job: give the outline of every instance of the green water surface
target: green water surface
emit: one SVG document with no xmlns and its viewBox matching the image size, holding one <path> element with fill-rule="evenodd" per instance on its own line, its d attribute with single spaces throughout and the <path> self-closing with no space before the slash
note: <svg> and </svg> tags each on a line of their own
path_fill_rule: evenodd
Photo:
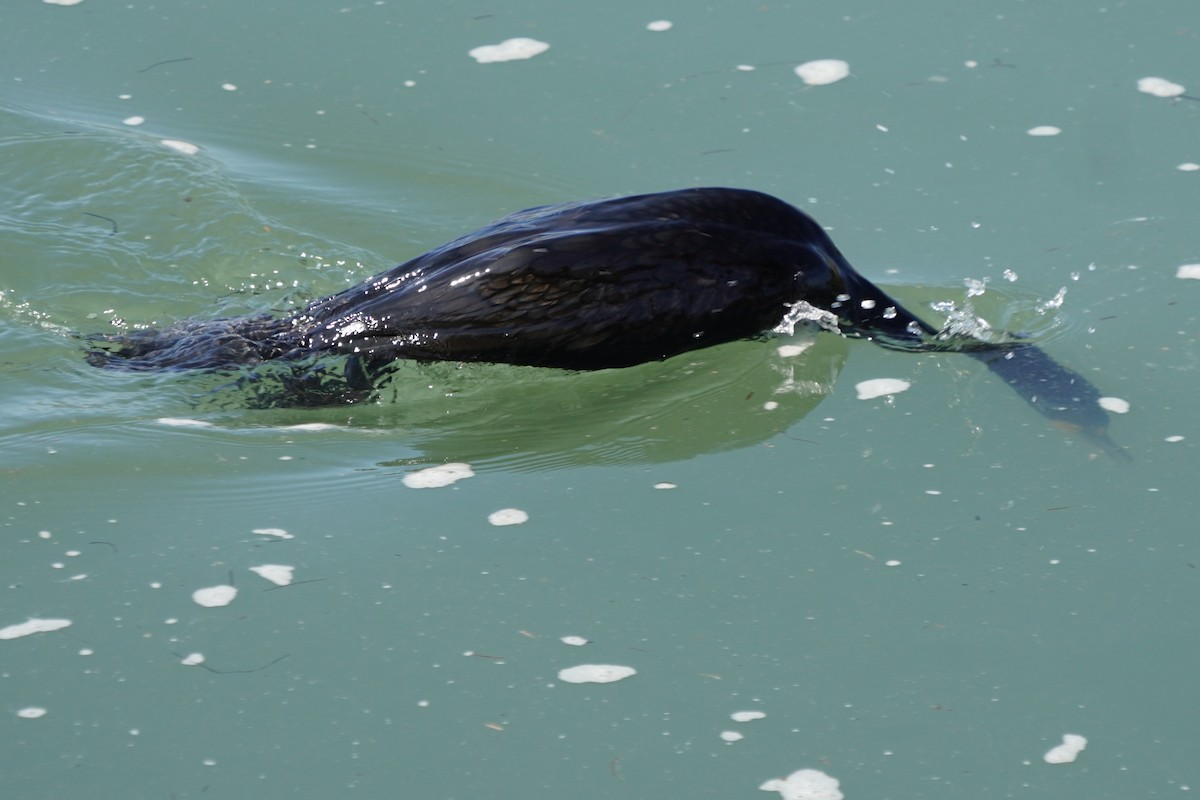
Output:
<svg viewBox="0 0 1200 800">
<path fill-rule="evenodd" d="M 1145 76 L 1195 84 L 1200 15 L 1193 0 L 1089 4 L 1033 0 L 663 3 L 276 2 L 87 0 L 72 6 L 13 0 L 0 11 L 0 629 L 34 619 L 71 621 L 57 630 L 0 640 L 0 792 L 6 798 L 755 798 L 762 783 L 807 767 L 833 776 L 848 799 L 1176 797 L 1200 786 L 1197 407 L 1200 282 L 1176 276 L 1200 254 L 1200 102 L 1137 91 Z M 1134 459 L 1121 465 L 1050 425 L 976 362 L 950 354 L 913 356 L 823 333 L 790 356 L 779 339 L 732 344 L 626 370 L 580 375 L 501 366 L 401 365 L 374 403 L 319 409 L 258 409 L 238 375 L 106 373 L 85 364 L 80 336 L 183 319 L 280 310 L 341 289 L 510 212 L 537 204 L 697 185 L 730 185 L 769 191 L 816 215 L 858 269 L 937 324 L 950 306 L 1036 337 L 1048 352 L 1130 407 L 1109 428 Z M 478 64 L 467 51 L 520 36 L 551 45 L 528 60 Z M 558 671 L 586 663 L 632 666 L 638 674 L 613 684 L 567 684 Z M 793 68 L 817 58 L 845 59 L 852 74 L 831 85 L 807 86 Z M 406 486 L 422 468 L 465 463 L 474 475 L 437 489 Z M 872 378 L 903 379 L 910 390 L 860 401 L 854 385 Z M 1089 740 L 1073 763 L 1042 760 L 1066 733 Z M 201 607 L 192 592 L 224 584 L 239 590 L 229 606 Z M 250 567 L 293 566 L 294 583 L 279 588 Z M 494 526 L 488 515 L 512 507 L 529 515 L 522 525 Z"/>
</svg>

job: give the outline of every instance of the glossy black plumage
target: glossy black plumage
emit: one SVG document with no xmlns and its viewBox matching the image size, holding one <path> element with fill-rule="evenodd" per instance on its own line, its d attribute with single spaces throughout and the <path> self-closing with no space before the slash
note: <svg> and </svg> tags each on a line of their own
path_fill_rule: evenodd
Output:
<svg viewBox="0 0 1200 800">
<path fill-rule="evenodd" d="M 851 330 L 916 341 L 906 327 L 912 317 L 884 319 L 882 312 L 897 305 L 854 272 L 821 228 L 809 216 L 775 198 L 755 192 L 725 189 L 699 189 L 537 208 L 520 212 L 399 266 L 363 284 L 314 303 L 293 319 L 294 328 L 304 332 L 304 349 L 362 354 L 371 358 L 486 361 L 576 369 L 593 369 L 628 366 L 762 333 L 780 324 L 790 304 L 801 299 L 820 309 L 837 309 Z M 869 297 L 879 309 L 868 313 L 860 301 Z M 839 302 L 839 295 L 855 298 L 855 304 Z"/>
</svg>

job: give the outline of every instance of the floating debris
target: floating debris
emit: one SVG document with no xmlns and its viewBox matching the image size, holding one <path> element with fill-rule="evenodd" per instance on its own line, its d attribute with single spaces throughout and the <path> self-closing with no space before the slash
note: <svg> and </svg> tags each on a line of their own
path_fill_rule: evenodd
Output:
<svg viewBox="0 0 1200 800">
<path fill-rule="evenodd" d="M 811 769 L 804 769 L 792 773 L 787 778 L 770 780 L 760 785 L 761 790 L 779 792 L 784 800 L 844 800 L 844 794 L 839 790 L 840 782 L 831 776 L 819 770 Z"/>
<path fill-rule="evenodd" d="M 1181 85 L 1160 77 L 1145 77 L 1138 80 L 1137 85 L 1138 91 L 1162 98 L 1170 98 L 1179 96 L 1185 93 L 1185 88 Z"/>
<path fill-rule="evenodd" d="M 294 567 L 288 565 L 267 564 L 248 568 L 253 572 L 278 586 L 286 586 L 292 583 L 293 577 Z"/>
<path fill-rule="evenodd" d="M 911 389 L 911 383 L 900 379 L 879 378 L 860 382 L 855 385 L 858 399 L 864 400 L 896 394 Z"/>
<path fill-rule="evenodd" d="M 25 622 L 8 626 L 0 629 L 0 640 L 14 639 L 38 633 L 56 631 L 70 626 L 72 622 L 68 619 L 49 619 L 31 618 Z"/>
<path fill-rule="evenodd" d="M 295 538 L 294 535 L 283 529 L 277 528 L 260 528 L 258 529 L 253 529 L 252 533 L 257 535 L 273 537 L 280 539 L 291 539 Z"/>
<path fill-rule="evenodd" d="M 833 59 L 820 59 L 807 62 L 795 67 L 795 72 L 807 85 L 827 85 L 841 80 L 849 75 L 849 66 L 847 61 Z"/>
<path fill-rule="evenodd" d="M 636 670 L 628 666 L 603 664 L 583 664 L 574 667 L 563 669 L 557 674 L 560 680 L 569 683 L 608 683 L 617 681 L 636 675 Z"/>
<path fill-rule="evenodd" d="M 760 711 L 738 711 L 740 712 L 735 712 L 730 715 L 732 720 L 738 722 L 747 722 L 765 718 L 766 714 Z"/>
<path fill-rule="evenodd" d="M 1073 734 L 1064 734 L 1062 743 L 1045 753 L 1043 757 L 1045 762 L 1049 764 L 1060 764 L 1074 762 L 1078 754 L 1086 748 L 1087 740 L 1084 736 Z"/>
<path fill-rule="evenodd" d="M 514 508 L 507 508 L 493 512 L 487 516 L 489 523 L 495 526 L 504 526 L 522 524 L 528 521 L 529 516 L 525 511 Z"/>
<path fill-rule="evenodd" d="M 402 480 L 405 485 L 411 488 L 435 488 L 447 486 L 465 478 L 473 477 L 475 474 L 469 464 L 457 462 L 452 462 L 443 465 L 430 467 L 405 475 Z"/>
<path fill-rule="evenodd" d="M 1200 279 L 1200 264 L 1186 264 L 1178 267 L 1176 271 L 1176 277 L 1182 279 Z"/>
<path fill-rule="evenodd" d="M 220 585 L 196 590 L 191 596 L 195 603 L 204 607 L 219 607 L 229 605 L 237 595 L 236 587 L 229 585 Z"/>
<path fill-rule="evenodd" d="M 1106 397 L 1098 398 L 1098 404 L 1104 409 L 1113 413 L 1122 414 L 1128 413 L 1130 409 L 1130 403 L 1123 399 L 1115 397 Z"/>
<path fill-rule="evenodd" d="M 527 59 L 531 58 L 544 52 L 549 49 L 550 44 L 530 38 L 520 37 L 506 40 L 499 44 L 476 47 L 467 53 L 480 64 Z"/>
</svg>

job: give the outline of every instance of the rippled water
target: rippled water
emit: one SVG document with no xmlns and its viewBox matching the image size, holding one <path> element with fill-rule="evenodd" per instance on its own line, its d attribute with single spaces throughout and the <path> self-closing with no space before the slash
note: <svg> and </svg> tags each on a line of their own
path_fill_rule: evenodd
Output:
<svg viewBox="0 0 1200 800">
<path fill-rule="evenodd" d="M 0 80 L 0 588 L 0 768 L 12 797 L 754 797 L 804 768 L 831 776 L 847 798 L 1175 796 L 1200 784 L 1196 763 L 1196 464 L 1199 283 L 1176 272 L 1195 262 L 1200 105 L 1192 99 L 1196 29 L 1191 1 L 1109 5 L 962 2 L 575 6 L 527 1 L 500 10 L 455 4 L 178 2 L 152 5 L 87 0 L 71 7 L 29 1 L 0 9 L 7 68 Z M 338 290 L 523 206 L 689 185 L 736 185 L 773 192 L 817 216 L 858 269 L 935 323 L 1027 335 L 1130 408 L 1109 429 L 1135 460 L 1119 465 L 1045 422 L 979 364 L 960 355 L 906 355 L 812 331 L 723 346 L 632 369 L 581 374 L 494 365 L 398 364 L 372 403 L 330 408 L 270 408 L 271 372 L 120 374 L 88 366 L 84 336 L 193 318 L 279 311 Z M 479 64 L 467 51 L 522 36 L 551 45 L 526 60 Z M 633 667 L 637 674 L 609 684 L 572 684 L 558 672 L 584 663 Z M 809 87 L 793 68 L 824 57 L 848 61 L 848 78 Z M 468 466 L 442 488 L 413 488 L 411 475 L 448 463 Z M 883 377 L 912 385 L 898 394 L 858 400 L 855 384 Z M 1137 90 L 1148 75 L 1186 85 L 1174 100 Z M 201 606 L 192 593 L 221 585 L 238 590 L 228 606 Z M 1074 759 L 1044 757 L 1067 733 L 1087 737 Z M 270 565 L 294 568 L 286 587 L 263 578 Z"/>
</svg>

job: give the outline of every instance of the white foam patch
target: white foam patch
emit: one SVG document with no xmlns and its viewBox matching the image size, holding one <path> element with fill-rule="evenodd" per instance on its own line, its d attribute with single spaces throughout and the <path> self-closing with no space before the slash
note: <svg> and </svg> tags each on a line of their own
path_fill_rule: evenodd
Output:
<svg viewBox="0 0 1200 800">
<path fill-rule="evenodd" d="M 257 529 L 253 529 L 252 533 L 257 535 L 273 537 L 281 539 L 293 539 L 294 535 L 283 529 L 277 528 L 261 528 Z"/>
<path fill-rule="evenodd" d="M 1175 97 L 1185 93 L 1185 88 L 1181 85 L 1160 77 L 1145 77 L 1138 80 L 1137 85 L 1138 91 L 1158 97 L 1167 98 Z"/>
<path fill-rule="evenodd" d="M 564 636 L 560 638 L 560 641 L 567 645 L 576 646 L 583 646 L 590 643 L 589 640 L 583 637 L 570 635 L 572 636 Z"/>
<path fill-rule="evenodd" d="M 82 0 L 43 0 L 44 3 L 52 5 L 65 6 L 74 6 L 84 1 Z"/>
<path fill-rule="evenodd" d="M 795 67 L 795 72 L 807 85 L 827 85 L 841 80 L 849 75 L 849 64 L 845 61 L 834 59 L 820 59 L 807 62 Z"/>
<path fill-rule="evenodd" d="M 1178 267 L 1176 271 L 1176 277 L 1182 279 L 1200 279 L 1200 264 L 1185 264 Z"/>
<path fill-rule="evenodd" d="M 315 432 L 335 430 L 340 430 L 344 427 L 330 423 L 320 423 L 314 422 L 312 423 L 301 423 L 283 427 L 286 430 L 304 431 Z"/>
<path fill-rule="evenodd" d="M 294 567 L 289 565 L 267 564 L 256 566 L 248 568 L 253 572 L 267 580 L 279 586 L 285 586 L 291 584 L 293 580 Z"/>
<path fill-rule="evenodd" d="M 504 526 L 522 524 L 528 521 L 529 516 L 525 511 L 514 508 L 508 508 L 494 511 L 488 515 L 488 522 L 495 526 Z"/>
<path fill-rule="evenodd" d="M 467 463 L 452 462 L 443 465 L 426 468 L 406 475 L 402 479 L 404 484 L 411 488 L 434 488 L 446 486 L 466 478 L 472 477 L 476 474 Z"/>
<path fill-rule="evenodd" d="M 793 344 L 781 345 L 777 347 L 777 353 L 780 357 L 789 358 L 800 356 L 815 344 L 815 339 L 805 344 Z"/>
<path fill-rule="evenodd" d="M 181 664 L 188 666 L 195 666 L 204 663 L 206 657 L 201 653 L 195 652 L 186 656 L 181 659 Z"/>
<path fill-rule="evenodd" d="M 185 418 L 181 418 L 163 417 L 156 420 L 157 424 L 174 427 L 209 428 L 217 427 L 212 423 L 200 420 Z"/>
<path fill-rule="evenodd" d="M 726 742 L 735 742 L 744 738 L 744 734 L 736 731 L 722 731 L 719 735 L 722 740 Z"/>
<path fill-rule="evenodd" d="M 731 714 L 730 716 L 733 721 L 740 722 L 747 722 L 765 718 L 766 714 L 760 711 L 739 711 Z"/>
<path fill-rule="evenodd" d="M 1130 403 L 1123 399 L 1115 397 L 1106 397 L 1099 398 L 1098 403 L 1102 408 L 1113 413 L 1124 414 L 1129 412 L 1130 408 Z"/>
<path fill-rule="evenodd" d="M 787 778 L 769 780 L 760 785 L 760 790 L 778 792 L 784 800 L 844 800 L 844 794 L 839 790 L 840 782 L 831 776 L 819 770 L 811 769 L 804 769 L 792 773 Z"/>
<path fill-rule="evenodd" d="M 654 484 L 653 488 L 659 490 L 668 490 L 677 488 L 677 484 L 669 482 L 659 482 Z"/>
<path fill-rule="evenodd" d="M 38 633 L 56 631 L 70 626 L 72 622 L 68 619 L 49 619 L 31 618 L 25 622 L 8 626 L 0 629 L 0 640 L 14 639 Z"/>
<path fill-rule="evenodd" d="M 126 118 L 121 122 L 128 126 L 139 126 L 145 123 L 145 117 L 135 115 Z"/>
<path fill-rule="evenodd" d="M 193 601 L 202 607 L 219 607 L 229 605 L 237 595 L 236 587 L 228 585 L 217 585 L 196 590 L 192 595 Z"/>
<path fill-rule="evenodd" d="M 42 717 L 47 713 L 47 709 L 41 707 L 31 706 L 20 709 L 16 712 L 17 716 L 24 719 L 36 719 Z"/>
<path fill-rule="evenodd" d="M 860 382 L 855 385 L 858 400 L 866 400 L 896 394 L 911 389 L 911 383 L 900 379 L 878 378 Z"/>
<path fill-rule="evenodd" d="M 560 681 L 577 684 L 586 683 L 609 683 L 625 679 L 636 674 L 636 670 L 628 666 L 603 664 L 584 664 L 562 670 L 557 674 Z"/>
<path fill-rule="evenodd" d="M 223 83 L 221 87 L 223 90 L 232 92 L 238 89 L 237 85 L 226 82 L 228 83 Z"/>
<path fill-rule="evenodd" d="M 1036 137 L 1050 137 L 1059 135 L 1063 130 L 1055 126 L 1045 125 L 1040 126 L 1036 126 L 1027 130 L 1028 135 Z"/>
<path fill-rule="evenodd" d="M 200 150 L 199 146 L 185 140 L 171 139 L 161 139 L 160 143 L 169 148 L 186 155 L 196 155 Z"/>
<path fill-rule="evenodd" d="M 1180 171 L 1191 172 L 1200 170 L 1200 164 L 1192 162 L 1184 162 L 1177 165 L 1176 169 Z"/>
<path fill-rule="evenodd" d="M 506 40 L 496 45 L 488 45 L 477 47 L 469 51 L 468 55 L 475 59 L 479 64 L 528 59 L 540 54 L 549 49 L 550 44 L 530 38 L 519 37 Z"/>
<path fill-rule="evenodd" d="M 1045 762 L 1049 764 L 1060 764 L 1074 762 L 1079 753 L 1086 748 L 1087 740 L 1084 736 L 1073 734 L 1063 734 L 1063 743 L 1046 752 L 1043 757 Z"/>
<path fill-rule="evenodd" d="M 673 22 L 666 20 L 658 20 L 648 23 L 646 26 L 647 30 L 655 32 L 662 32 L 670 30 L 673 26 Z"/>
</svg>

